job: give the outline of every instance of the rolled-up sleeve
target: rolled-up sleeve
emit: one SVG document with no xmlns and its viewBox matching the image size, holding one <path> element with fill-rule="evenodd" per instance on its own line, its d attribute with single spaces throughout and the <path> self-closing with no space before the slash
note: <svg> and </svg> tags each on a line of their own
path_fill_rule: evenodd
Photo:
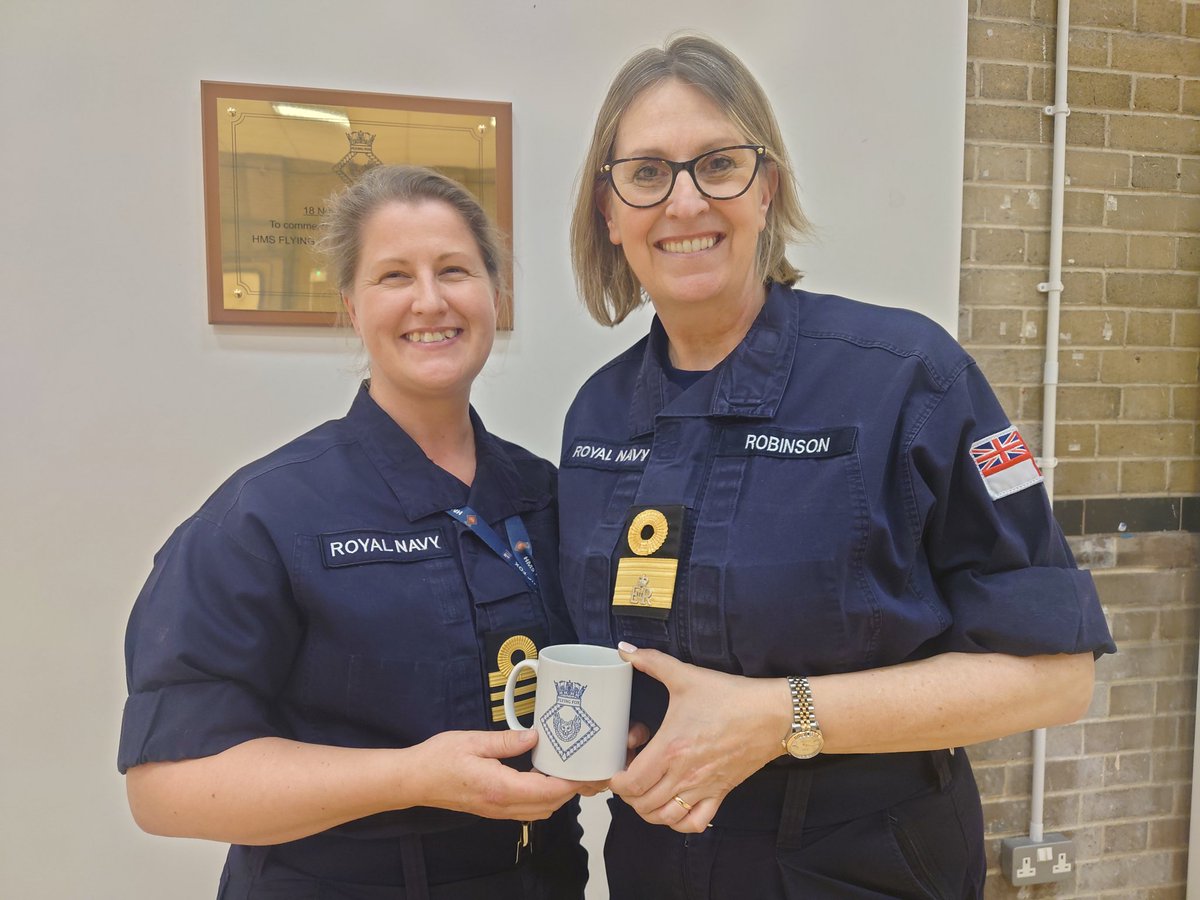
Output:
<svg viewBox="0 0 1200 900">
<path fill-rule="evenodd" d="M 272 705 L 287 680 L 301 630 L 284 567 L 264 546 L 253 551 L 215 522 L 196 516 L 179 527 L 156 557 L 154 567 L 131 613 L 125 645 L 129 697 L 124 710 L 118 756 L 120 772 L 144 762 L 177 760 L 211 755 L 253 738 L 284 735 Z"/>
<path fill-rule="evenodd" d="M 983 376 L 973 364 L 965 367 L 919 428 L 908 455 L 922 544 L 941 601 L 949 610 L 953 622 L 937 641 L 936 651 L 997 652 L 1018 655 L 1091 652 L 1097 655 L 1116 651 L 1090 573 L 1079 570 L 1054 516 L 1046 493 L 1031 459 L 1025 471 L 1034 475 L 1031 483 L 1016 478 L 1001 488 L 989 486 L 971 449 L 985 439 L 1007 431 L 1008 419 Z"/>
</svg>

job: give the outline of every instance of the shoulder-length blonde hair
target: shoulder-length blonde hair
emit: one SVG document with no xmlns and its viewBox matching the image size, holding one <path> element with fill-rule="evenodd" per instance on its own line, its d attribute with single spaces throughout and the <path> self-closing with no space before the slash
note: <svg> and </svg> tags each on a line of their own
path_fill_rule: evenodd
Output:
<svg viewBox="0 0 1200 900">
<path fill-rule="evenodd" d="M 766 145 L 768 163 L 778 171 L 778 187 L 767 213 L 766 226 L 759 237 L 756 267 L 763 282 L 795 283 L 801 275 L 784 257 L 788 243 L 807 235 L 812 229 L 800 206 L 796 182 L 774 113 L 762 88 L 742 62 L 726 48 L 711 39 L 695 35 L 681 35 L 669 40 L 664 47 L 647 49 L 634 56 L 618 72 L 601 107 L 577 187 L 570 237 L 572 260 L 578 291 L 591 316 L 602 325 L 614 326 L 645 301 L 640 284 L 619 246 L 611 244 L 605 219 L 598 206 L 599 193 L 609 188 L 600 175 L 601 167 L 610 160 L 620 118 L 635 98 L 648 88 L 671 78 L 696 87 L 716 103 L 751 143 Z"/>
</svg>

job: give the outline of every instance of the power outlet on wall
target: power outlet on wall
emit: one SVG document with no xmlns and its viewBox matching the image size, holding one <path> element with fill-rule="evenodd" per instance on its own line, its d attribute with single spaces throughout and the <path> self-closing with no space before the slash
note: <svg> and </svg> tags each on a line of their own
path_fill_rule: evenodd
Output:
<svg viewBox="0 0 1200 900">
<path fill-rule="evenodd" d="M 1000 859 L 1002 872 L 1014 886 L 1066 881 L 1073 873 L 1075 865 L 1075 849 L 1071 839 L 1060 833 L 1044 834 L 1042 841 L 1035 841 L 1027 836 L 1002 839 Z"/>
</svg>

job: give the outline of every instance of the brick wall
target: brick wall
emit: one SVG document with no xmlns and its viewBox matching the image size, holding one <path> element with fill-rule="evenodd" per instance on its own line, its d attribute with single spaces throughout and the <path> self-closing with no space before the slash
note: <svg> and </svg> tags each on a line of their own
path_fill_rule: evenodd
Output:
<svg viewBox="0 0 1200 900">
<path fill-rule="evenodd" d="M 1028 832 L 1031 736 L 1021 735 L 971 748 L 985 802 L 990 856 L 989 898 L 1184 898 L 1200 605 L 1199 591 L 1200 472 L 1196 452 L 1200 349 L 1200 0 L 1075 0 L 1071 9 L 1069 106 L 1057 443 L 1056 510 L 1082 563 L 1093 570 L 1121 652 L 1098 663 L 1095 700 L 1084 721 L 1049 733 L 1045 830 L 1069 832 L 1076 840 L 1080 863 L 1069 883 L 1014 889 L 998 872 L 999 838 Z M 1055 0 L 968 0 L 969 17 L 960 338 L 977 359 L 1026 438 L 1040 448 L 1045 295 L 1036 290 L 1047 277 L 1052 119 L 1042 109 L 1054 100 Z"/>
</svg>

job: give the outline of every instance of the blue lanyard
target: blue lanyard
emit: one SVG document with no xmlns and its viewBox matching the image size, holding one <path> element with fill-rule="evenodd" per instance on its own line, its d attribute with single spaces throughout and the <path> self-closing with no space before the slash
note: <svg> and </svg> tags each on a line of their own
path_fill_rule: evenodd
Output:
<svg viewBox="0 0 1200 900">
<path fill-rule="evenodd" d="M 511 516 L 504 521 L 508 539 L 508 546 L 505 545 L 495 530 L 470 507 L 446 509 L 447 514 L 466 526 L 482 540 L 502 559 L 518 572 L 534 592 L 539 592 L 539 584 L 533 561 L 531 542 L 526 529 L 519 515 Z"/>
</svg>

